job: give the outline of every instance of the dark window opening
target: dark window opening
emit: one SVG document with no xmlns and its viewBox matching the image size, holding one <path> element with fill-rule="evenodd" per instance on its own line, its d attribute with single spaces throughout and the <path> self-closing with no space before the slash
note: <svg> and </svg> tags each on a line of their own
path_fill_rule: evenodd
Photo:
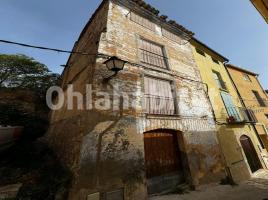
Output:
<svg viewBox="0 0 268 200">
<path fill-rule="evenodd" d="M 266 103 L 263 98 L 262 98 L 258 92 L 253 90 L 254 91 L 252 91 L 260 106 L 262 107 L 266 107 Z"/>
<path fill-rule="evenodd" d="M 196 52 L 201 55 L 204 56 L 205 56 L 205 53 L 201 50 L 196 48 Z"/>
</svg>

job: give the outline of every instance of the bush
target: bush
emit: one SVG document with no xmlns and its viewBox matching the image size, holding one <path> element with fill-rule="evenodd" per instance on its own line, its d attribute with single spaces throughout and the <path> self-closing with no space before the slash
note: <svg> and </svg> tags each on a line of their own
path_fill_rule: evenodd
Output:
<svg viewBox="0 0 268 200">
<path fill-rule="evenodd" d="M 49 124 L 47 119 L 40 118 L 40 117 L 33 114 L 34 113 L 29 113 L 20 107 L 20 106 L 12 104 L 1 104 L 0 102 L 0 125 L 5 126 L 22 126 L 24 127 L 23 134 L 23 138 L 28 139 L 35 139 L 42 136 L 46 131 L 48 127 Z"/>
</svg>

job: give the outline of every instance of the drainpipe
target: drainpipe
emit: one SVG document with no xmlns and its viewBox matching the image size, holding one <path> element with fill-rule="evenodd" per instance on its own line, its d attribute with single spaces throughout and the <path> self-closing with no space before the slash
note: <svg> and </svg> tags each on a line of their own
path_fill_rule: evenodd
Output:
<svg viewBox="0 0 268 200">
<path fill-rule="evenodd" d="M 226 70 L 228 74 L 230 79 L 231 79 L 232 83 L 235 88 L 241 102 L 244 108 L 246 108 L 247 108 L 245 103 L 235 83 L 234 82 L 230 73 L 228 70 L 227 65 L 226 67 L 227 62 L 224 62 L 224 65 Z M 257 135 L 258 140 L 261 145 L 262 149 L 264 149 L 264 145 L 258 133 L 257 129 L 255 125 L 255 123 L 251 123 L 253 127 L 256 137 Z M 246 110 L 246 114 L 247 112 L 248 118 L 250 116 L 247 109 Z M 263 160 L 265 165 L 266 165 L 264 160 Z M 259 150 L 261 151 L 260 148 Z"/>
</svg>

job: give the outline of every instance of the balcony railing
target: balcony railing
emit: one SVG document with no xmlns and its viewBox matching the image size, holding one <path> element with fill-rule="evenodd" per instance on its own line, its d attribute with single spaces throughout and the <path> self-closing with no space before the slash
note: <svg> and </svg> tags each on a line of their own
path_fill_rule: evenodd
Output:
<svg viewBox="0 0 268 200">
<path fill-rule="evenodd" d="M 146 114 L 166 115 L 172 115 L 176 114 L 175 109 L 175 102 L 173 98 L 169 97 L 158 96 L 152 95 L 145 95 L 144 102 L 144 109 Z"/>
<path fill-rule="evenodd" d="M 230 123 L 256 123 L 257 121 L 257 119 L 253 110 L 241 107 L 227 107 L 228 116 L 227 121 Z"/>
<path fill-rule="evenodd" d="M 145 50 L 144 49 L 140 49 L 141 55 L 141 61 L 146 64 L 162 68 L 167 68 L 167 58 L 161 55 Z"/>
</svg>

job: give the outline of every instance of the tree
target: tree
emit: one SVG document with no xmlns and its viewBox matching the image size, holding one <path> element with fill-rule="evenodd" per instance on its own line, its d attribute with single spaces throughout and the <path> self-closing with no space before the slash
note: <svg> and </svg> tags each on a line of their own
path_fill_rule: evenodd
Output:
<svg viewBox="0 0 268 200">
<path fill-rule="evenodd" d="M 47 67 L 43 64 L 37 61 L 33 58 L 21 54 L 15 55 L 0 54 L 0 87 L 11 88 L 21 88 L 33 90 L 41 95 L 44 95 L 46 91 L 50 86 L 57 85 L 59 80 L 59 74 L 51 73 Z"/>
<path fill-rule="evenodd" d="M 27 139 L 34 139 L 41 136 L 45 133 L 48 126 L 48 116 L 49 110 L 45 103 L 45 97 L 47 89 L 52 86 L 59 84 L 59 75 L 50 72 L 48 68 L 43 64 L 30 57 L 23 55 L 12 55 L 0 54 L 0 86 L 2 97 L 6 96 L 0 100 L 0 125 L 7 126 L 5 125 L 18 126 L 24 126 L 23 136 Z"/>
</svg>

